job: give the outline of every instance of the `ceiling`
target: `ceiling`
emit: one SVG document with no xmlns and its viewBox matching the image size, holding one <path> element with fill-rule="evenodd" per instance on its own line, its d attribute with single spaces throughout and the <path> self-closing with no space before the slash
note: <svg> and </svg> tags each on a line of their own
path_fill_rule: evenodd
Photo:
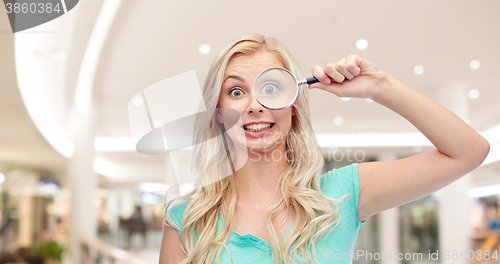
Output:
<svg viewBox="0 0 500 264">
<path fill-rule="evenodd" d="M 353 53 L 373 62 L 405 84 L 458 114 L 479 132 L 500 124 L 500 108 L 497 103 L 500 96 L 500 55 L 497 48 L 500 38 L 496 24 L 500 26 L 500 2 L 495 0 L 475 1 L 398 1 L 394 0 L 374 1 L 327 1 L 317 0 L 305 2 L 291 1 L 200 1 L 196 3 L 185 1 L 144 0 L 122 2 L 107 36 L 95 70 L 96 75 L 93 84 L 93 99 L 97 114 L 96 135 L 103 137 L 131 137 L 127 106 L 132 96 L 154 83 L 194 69 L 201 85 L 217 52 L 229 42 L 242 35 L 256 33 L 280 39 L 291 51 L 305 75 L 310 75 L 312 65 L 324 66 Z M 13 37 L 9 30 L 7 17 L 2 13 L 0 17 L 1 68 L 0 89 L 0 160 L 8 162 L 23 162 L 57 168 L 64 167 L 65 159 L 50 147 L 33 125 L 19 95 L 14 68 Z M 310 90 L 311 119 L 316 133 L 370 133 L 419 132 L 413 125 L 393 111 L 374 102 L 370 103 L 362 99 L 340 100 L 336 95 L 317 90 Z M 63 38 L 65 43 L 56 48 L 67 55 L 61 62 L 65 69 L 63 102 L 68 112 L 74 107 L 74 95 L 78 75 L 87 44 L 102 3 L 98 1 L 80 1 L 79 5 L 67 15 L 32 30 L 36 31 L 53 27 L 59 29 L 52 35 Z M 101 178 L 102 183 L 133 184 L 142 181 L 162 181 L 166 162 L 163 157 L 145 157 L 135 152 L 105 152 L 96 155 L 120 166 L 131 174 L 120 179 Z M 493 181 L 500 178 L 500 166 L 497 162 L 477 170 L 479 182 Z M 416 154 L 411 147 L 363 149 L 368 156 L 375 156 L 385 152 L 394 152 L 399 158 Z M 477 99 L 466 99 L 467 103 L 458 107 L 453 104 L 453 98 L 464 97 L 469 89 L 478 89 L 481 94 Z M 360 39 L 367 39 L 370 45 L 364 50 L 356 49 L 355 42 Z M 211 45 L 211 53 L 201 54 L 197 48 L 202 44 Z M 481 66 L 476 70 L 469 69 L 471 60 L 480 60 Z M 417 76 L 412 69 L 421 64 L 425 69 L 423 74 Z M 344 123 L 337 127 L 333 122 L 334 117 L 342 117 Z"/>
<path fill-rule="evenodd" d="M 376 2 L 362 1 L 329 2 L 325 1 L 309 2 L 308 7 L 297 4 L 286 5 L 280 1 L 254 1 L 250 4 L 237 4 L 233 1 L 206 1 L 202 3 L 158 1 L 124 1 L 109 34 L 99 66 L 95 86 L 95 99 L 109 106 L 110 100 L 117 103 L 128 100 L 142 88 L 169 77 L 192 70 L 196 71 L 201 84 L 217 51 L 232 40 L 244 34 L 257 33 L 282 40 L 289 48 L 305 74 L 310 74 L 313 64 L 323 66 L 354 53 L 375 63 L 384 70 L 414 89 L 439 102 L 435 94 L 436 90 L 449 87 L 462 86 L 481 90 L 481 98 L 470 100 L 470 125 L 481 131 L 500 122 L 500 113 L 493 110 L 500 95 L 500 67 L 495 63 L 500 57 L 500 52 L 494 52 L 500 40 L 500 35 L 494 33 L 494 25 L 499 25 L 500 19 L 496 13 L 500 6 L 498 1 L 482 2 L 483 6 L 473 2 L 439 1 L 420 1 L 416 3 L 393 1 Z M 418 132 L 411 124 L 387 108 L 357 99 L 346 102 L 341 101 L 334 95 L 319 91 L 311 91 L 311 116 L 317 132 L 352 132 L 352 127 L 358 132 Z M 358 50 L 355 46 L 356 41 L 361 38 L 369 40 L 369 47 L 365 50 Z M 212 51 L 209 55 L 200 54 L 197 47 L 204 43 L 210 44 Z M 345 123 L 340 127 L 332 127 L 332 119 L 337 116 L 343 117 Z M 470 60 L 481 60 L 481 69 L 474 71 L 469 68 Z M 412 73 L 415 65 L 424 65 L 425 73 L 419 76 Z M 125 120 L 117 119 L 104 131 L 120 123 L 127 127 Z"/>
<path fill-rule="evenodd" d="M 11 29 L 3 13 L 0 16 L 0 164 L 6 163 L 4 166 L 10 167 L 15 166 L 37 168 L 43 170 L 59 171 L 65 168 L 66 159 L 52 148 L 38 131 L 26 110 L 17 85 L 15 66 L 14 49 L 14 37 L 12 33 L 8 34 L 3 32 Z"/>
</svg>

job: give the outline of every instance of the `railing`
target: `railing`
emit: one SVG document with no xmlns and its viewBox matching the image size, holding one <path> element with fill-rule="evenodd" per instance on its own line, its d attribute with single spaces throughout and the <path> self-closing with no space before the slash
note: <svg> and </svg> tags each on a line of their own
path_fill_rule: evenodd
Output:
<svg viewBox="0 0 500 264">
<path fill-rule="evenodd" d="M 86 238 L 82 238 L 81 244 L 82 250 L 82 259 L 85 263 L 90 264 L 97 264 L 104 263 L 119 264 L 123 263 L 130 264 L 157 264 L 157 262 L 142 259 L 131 253 L 121 249 L 116 248 L 101 242 L 98 240 L 91 240 Z"/>
<path fill-rule="evenodd" d="M 477 255 L 471 263 L 472 264 L 477 264 L 481 263 L 492 264 L 499 260 L 500 260 L 500 230 L 493 231 L 489 230 L 485 231 L 478 231 L 472 235 L 472 239 L 479 242 L 484 240 L 478 249 L 482 254 Z M 490 251 L 489 259 L 484 259 L 484 252 Z M 492 258 L 491 256 L 496 256 L 496 258 Z"/>
</svg>

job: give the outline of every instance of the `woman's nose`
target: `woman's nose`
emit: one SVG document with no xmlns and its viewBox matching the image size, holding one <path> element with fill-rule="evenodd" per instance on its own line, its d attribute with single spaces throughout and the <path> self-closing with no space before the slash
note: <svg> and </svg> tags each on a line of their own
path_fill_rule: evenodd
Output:
<svg viewBox="0 0 500 264">
<path fill-rule="evenodd" d="M 256 97 L 252 94 L 249 104 L 248 109 L 248 113 L 252 113 L 263 112 L 265 108 L 257 101 Z"/>
</svg>

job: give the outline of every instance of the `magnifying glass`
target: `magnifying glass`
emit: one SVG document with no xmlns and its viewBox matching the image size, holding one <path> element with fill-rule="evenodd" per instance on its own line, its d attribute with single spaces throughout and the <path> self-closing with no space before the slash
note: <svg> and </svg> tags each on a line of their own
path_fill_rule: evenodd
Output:
<svg viewBox="0 0 500 264">
<path fill-rule="evenodd" d="M 261 72 L 257 77 L 254 83 L 254 94 L 258 102 L 263 106 L 269 109 L 273 109 L 277 110 L 285 108 L 293 104 L 297 97 L 300 86 L 307 84 L 307 85 L 319 82 L 318 78 L 311 77 L 298 81 L 292 73 L 286 69 L 279 67 L 272 67 Z"/>
</svg>

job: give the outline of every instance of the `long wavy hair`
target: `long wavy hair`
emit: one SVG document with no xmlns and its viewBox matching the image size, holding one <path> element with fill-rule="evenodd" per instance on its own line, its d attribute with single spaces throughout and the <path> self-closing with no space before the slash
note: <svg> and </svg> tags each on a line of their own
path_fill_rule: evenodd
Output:
<svg viewBox="0 0 500 264">
<path fill-rule="evenodd" d="M 300 89 L 297 99 L 292 106 L 295 111 L 290 130 L 286 138 L 287 168 L 281 173 L 278 187 L 281 195 L 276 203 L 272 204 L 266 212 L 267 230 L 275 262 L 289 264 L 293 261 L 288 257 L 291 250 L 304 254 L 317 255 L 315 245 L 319 239 L 335 228 L 340 220 L 338 203 L 346 198 L 333 199 L 326 196 L 320 191 L 320 175 L 324 162 L 319 145 L 313 131 L 309 116 L 308 96 L 306 89 Z M 197 119 L 195 124 L 195 142 L 203 142 L 195 145 L 193 153 L 193 172 L 197 177 L 194 190 L 166 203 L 166 220 L 179 230 L 182 237 L 181 245 L 187 256 L 181 263 L 211 263 L 215 260 L 220 264 L 220 255 L 223 250 L 230 250 L 225 246 L 228 241 L 233 227 L 237 196 L 231 159 L 225 150 L 232 145 L 230 138 L 214 136 L 223 134 L 224 128 L 216 121 L 215 112 L 212 116 Z M 264 51 L 272 53 L 283 63 L 284 67 L 301 80 L 302 75 L 291 54 L 281 42 L 274 38 L 268 38 L 255 34 L 240 37 L 222 49 L 217 55 L 210 68 L 202 90 L 204 103 L 208 109 L 217 107 L 226 66 L 234 58 Z M 272 221 L 281 213 L 286 213 L 289 209 L 293 212 L 295 219 L 293 227 L 285 237 L 281 245 Z M 182 217 L 181 226 L 177 226 L 170 216 L 171 209 L 176 205 L 189 200 Z M 219 211 L 224 219 L 224 225 L 216 237 L 216 232 L 219 219 Z M 310 263 L 317 263 L 317 259 L 313 257 Z M 198 236 L 196 241 L 193 234 L 195 230 Z M 219 175 L 230 175 L 224 178 Z"/>
</svg>

